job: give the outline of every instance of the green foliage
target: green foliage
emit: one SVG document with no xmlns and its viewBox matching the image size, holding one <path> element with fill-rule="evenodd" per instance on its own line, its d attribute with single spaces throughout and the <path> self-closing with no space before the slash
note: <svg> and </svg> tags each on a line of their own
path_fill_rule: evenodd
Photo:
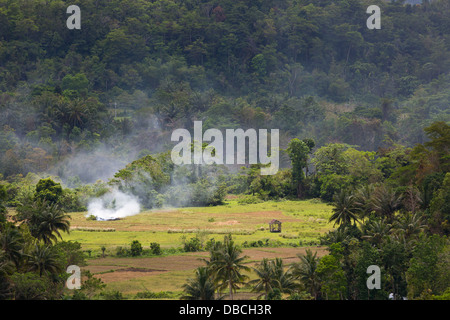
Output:
<svg viewBox="0 0 450 320">
<path fill-rule="evenodd" d="M 99 295 L 99 299 L 104 300 L 124 300 L 123 294 L 120 291 L 116 290 L 111 290 L 109 291 L 102 291 Z"/>
<path fill-rule="evenodd" d="M 297 197 L 302 198 L 304 195 L 303 188 L 304 190 L 304 185 L 305 175 L 304 170 L 307 165 L 308 156 L 311 152 L 315 145 L 314 141 L 310 139 L 302 141 L 296 138 L 291 140 L 286 151 L 289 156 L 291 160 L 292 166 L 292 179 L 297 190 Z"/>
<path fill-rule="evenodd" d="M 85 256 L 82 250 L 81 244 L 78 242 L 67 241 L 63 241 L 57 243 L 54 247 L 59 253 L 63 261 L 65 262 L 65 266 L 73 265 L 84 266 L 86 265 Z"/>
<path fill-rule="evenodd" d="M 35 199 L 38 199 L 42 201 L 45 201 L 51 204 L 58 203 L 63 193 L 63 189 L 59 183 L 55 183 L 52 179 L 48 178 L 46 179 L 41 179 L 36 185 Z"/>
<path fill-rule="evenodd" d="M 133 240 L 131 244 L 130 249 L 131 256 L 136 257 L 136 256 L 140 256 L 142 254 L 143 250 L 141 243 L 137 240 Z"/>
<path fill-rule="evenodd" d="M 138 299 L 173 299 L 177 297 L 177 294 L 169 291 L 154 292 L 148 291 L 143 291 L 145 292 L 140 292 L 136 293 L 135 298 Z"/>
<path fill-rule="evenodd" d="M 160 245 L 161 244 L 157 243 L 154 242 L 150 244 L 151 253 L 155 255 L 161 255 L 162 253 L 160 246 Z"/>
<path fill-rule="evenodd" d="M 425 292 L 429 291 L 436 295 L 443 294 L 445 289 L 449 287 L 450 283 L 447 275 L 448 271 L 441 269 L 442 264 L 440 262 L 448 263 L 448 257 L 449 245 L 447 239 L 434 234 L 433 236 L 429 237 L 422 236 L 416 246 L 415 246 L 408 270 L 406 275 L 408 283 L 408 298 L 412 299 L 416 298 Z"/>
<path fill-rule="evenodd" d="M 195 252 L 200 251 L 202 250 L 202 246 L 201 241 L 198 237 L 193 237 L 186 241 L 184 241 L 184 251 L 187 252 Z"/>
<path fill-rule="evenodd" d="M 11 276 L 11 280 L 13 283 L 13 290 L 14 294 L 13 298 L 16 300 L 44 300 L 52 298 L 49 288 L 51 287 L 50 282 L 47 278 L 40 277 L 37 273 L 28 272 L 26 273 L 16 273 Z"/>
</svg>

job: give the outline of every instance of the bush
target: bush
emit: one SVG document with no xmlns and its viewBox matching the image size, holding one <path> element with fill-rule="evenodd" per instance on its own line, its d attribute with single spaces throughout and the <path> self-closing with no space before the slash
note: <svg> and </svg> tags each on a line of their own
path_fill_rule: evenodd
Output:
<svg viewBox="0 0 450 320">
<path fill-rule="evenodd" d="M 187 252 L 194 252 L 201 251 L 202 248 L 200 239 L 196 237 L 193 237 L 188 241 L 184 243 L 184 251 Z"/>
<path fill-rule="evenodd" d="M 255 204 L 263 202 L 260 198 L 252 195 L 245 195 L 247 196 L 243 196 L 238 199 L 238 204 L 242 205 L 245 204 Z"/>
<path fill-rule="evenodd" d="M 142 246 L 140 242 L 136 240 L 134 240 L 131 244 L 130 252 L 132 257 L 141 255 L 143 250 Z"/>
<path fill-rule="evenodd" d="M 151 253 L 155 255 L 161 255 L 162 252 L 161 251 L 160 244 L 158 243 L 151 243 L 150 245 Z"/>
<path fill-rule="evenodd" d="M 120 246 L 116 248 L 116 256 L 121 257 L 126 257 L 131 255 L 130 250 L 127 249 Z"/>
<path fill-rule="evenodd" d="M 100 296 L 101 299 L 108 300 L 123 300 L 124 298 L 121 292 L 119 291 L 104 291 L 106 292 L 101 292 L 99 296 Z"/>
</svg>

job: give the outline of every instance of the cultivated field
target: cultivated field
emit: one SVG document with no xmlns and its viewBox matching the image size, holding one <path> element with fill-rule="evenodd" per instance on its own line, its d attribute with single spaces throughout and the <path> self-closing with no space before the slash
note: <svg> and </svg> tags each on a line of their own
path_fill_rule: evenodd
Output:
<svg viewBox="0 0 450 320">
<path fill-rule="evenodd" d="M 237 200 L 228 200 L 225 205 L 214 207 L 167 209 L 143 212 L 137 215 L 114 221 L 94 221 L 86 219 L 87 212 L 71 213 L 71 233 L 64 236 L 64 240 L 78 241 L 84 250 L 90 251 L 91 256 L 85 268 L 105 282 L 108 290 L 119 290 L 127 297 L 132 298 L 139 292 L 149 291 L 154 292 L 172 292 L 166 295 L 167 298 L 177 298 L 181 293 L 181 287 L 192 274 L 195 268 L 205 264 L 200 258 L 208 258 L 208 252 L 185 253 L 181 250 L 184 238 L 199 237 L 204 243 L 210 239 L 223 240 L 224 235 L 230 233 L 237 244 L 243 246 L 243 252 L 247 257 L 246 262 L 250 265 L 260 261 L 264 258 L 282 258 L 286 264 L 298 261 L 297 254 L 304 254 L 306 247 L 310 247 L 321 255 L 325 254 L 325 249 L 318 246 L 320 236 L 334 226 L 327 221 L 331 214 L 331 206 L 313 200 L 305 201 L 271 201 L 255 204 L 238 205 Z M 122 258 L 115 255 L 117 247 L 129 248 L 132 240 L 138 240 L 145 249 L 149 249 L 151 242 L 158 242 L 165 253 L 161 256 L 126 257 Z M 268 228 L 268 222 L 273 219 L 282 221 L 282 233 L 271 233 Z M 249 245 L 259 241 L 266 245 L 263 247 L 253 247 Z M 102 257 L 101 247 L 105 247 L 106 256 Z M 244 288 L 240 294 L 246 297 Z"/>
</svg>

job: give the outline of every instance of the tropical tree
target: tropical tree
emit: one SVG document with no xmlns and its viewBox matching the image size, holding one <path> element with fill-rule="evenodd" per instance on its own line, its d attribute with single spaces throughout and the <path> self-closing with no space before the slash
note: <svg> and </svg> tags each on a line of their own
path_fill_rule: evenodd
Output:
<svg viewBox="0 0 450 320">
<path fill-rule="evenodd" d="M 0 249 L 0 300 L 3 300 L 8 298 L 10 294 L 10 284 L 8 280 L 8 276 L 14 272 L 14 265 L 8 258 L 3 251 L 3 250 Z"/>
<path fill-rule="evenodd" d="M 219 250 L 213 252 L 213 259 L 209 264 L 215 277 L 221 284 L 219 289 L 223 289 L 228 287 L 230 299 L 233 299 L 233 292 L 235 292 L 240 283 L 244 282 L 248 277 L 241 272 L 244 271 L 250 271 L 251 269 L 243 264 L 243 260 L 247 258 L 247 256 L 242 256 L 242 250 L 235 245 L 233 240 L 229 237 L 225 237 L 224 243 Z"/>
<path fill-rule="evenodd" d="M 65 214 L 57 203 L 49 203 L 44 200 L 36 199 L 30 204 L 18 208 L 19 212 L 18 218 L 21 222 L 26 224 L 29 228 L 32 236 L 43 241 L 47 244 L 51 244 L 53 241 L 56 242 L 58 238 L 62 239 L 61 232 L 69 232 L 70 228 L 69 215 Z"/>
<path fill-rule="evenodd" d="M 20 232 L 17 227 L 16 227 L 11 223 L 6 223 L 0 230 L 0 247 L 5 257 L 11 262 L 18 268 L 22 258 L 23 254 L 24 240 Z"/>
<path fill-rule="evenodd" d="M 331 223 L 333 221 L 341 226 L 346 226 L 350 225 L 353 220 L 354 224 L 358 219 L 357 214 L 359 209 L 355 202 L 355 198 L 352 194 L 348 194 L 345 190 L 343 190 L 334 196 L 334 204 L 333 202 L 334 207 L 332 210 L 333 213 L 329 220 Z"/>
<path fill-rule="evenodd" d="M 292 265 L 292 274 L 295 279 L 299 279 L 314 299 L 317 299 L 319 294 L 321 285 L 317 271 L 318 264 L 320 259 L 317 256 L 317 251 L 313 254 L 311 250 L 307 248 L 306 255 L 298 255 L 300 262 L 297 262 Z"/>
<path fill-rule="evenodd" d="M 389 236 L 392 229 L 392 225 L 386 222 L 386 219 L 380 218 L 371 219 L 363 225 L 363 233 L 362 239 L 364 239 L 375 245 L 380 245 L 385 237 Z"/>
<path fill-rule="evenodd" d="M 300 140 L 297 138 L 293 138 L 289 143 L 288 147 L 286 151 L 290 158 L 292 163 L 292 176 L 293 182 L 296 187 L 297 197 L 300 198 L 304 196 L 304 187 L 305 175 L 304 171 L 307 166 L 307 161 L 310 154 L 315 145 L 314 141 L 311 139 Z"/>
<path fill-rule="evenodd" d="M 38 273 L 41 278 L 44 275 L 55 274 L 61 271 L 62 267 L 59 260 L 58 261 L 58 256 L 53 247 L 46 245 L 40 245 L 36 244 L 33 251 L 29 255 L 28 263 L 29 271 L 33 271 Z"/>
<path fill-rule="evenodd" d="M 64 232 L 69 232 L 70 228 L 70 224 L 68 220 L 70 216 L 63 213 L 58 204 L 52 204 L 47 206 L 44 204 L 41 212 L 37 215 L 34 227 L 35 234 L 34 234 L 37 239 L 42 240 L 47 244 L 51 244 L 53 241 L 56 242 L 58 237 L 62 239 L 61 231 Z"/>
<path fill-rule="evenodd" d="M 358 209 L 358 215 L 359 215 L 361 219 L 363 219 L 369 216 L 372 212 L 372 195 L 374 190 L 374 186 L 371 184 L 369 185 L 365 185 L 362 187 L 356 190 L 354 194 L 355 198 L 355 204 Z"/>
<path fill-rule="evenodd" d="M 275 280 L 274 273 L 273 262 L 269 261 L 266 257 L 257 266 L 252 268 L 257 275 L 257 279 L 252 280 L 248 282 L 249 285 L 253 285 L 252 291 L 257 292 L 263 292 L 257 297 L 259 298 L 264 295 L 266 301 L 269 293 L 269 292 L 276 288 L 280 286 L 280 284 L 276 278 Z"/>
<path fill-rule="evenodd" d="M 389 222 L 393 222 L 394 213 L 400 209 L 402 205 L 402 196 L 398 194 L 394 189 L 383 184 L 375 188 L 372 198 L 372 208 L 378 216 L 387 218 Z"/>
<path fill-rule="evenodd" d="M 291 294 L 295 289 L 297 285 L 296 284 L 290 268 L 286 268 L 282 259 L 281 258 L 277 258 L 272 262 L 273 266 L 274 278 L 279 285 L 279 288 L 282 293 L 286 293 Z"/>
<path fill-rule="evenodd" d="M 408 213 L 398 219 L 394 224 L 394 231 L 403 235 L 407 240 L 415 236 L 416 237 L 427 228 L 427 225 L 423 223 L 423 219 L 421 214 L 417 213 L 413 214 L 412 213 Z"/>
<path fill-rule="evenodd" d="M 195 278 L 189 279 L 187 283 L 183 285 L 184 294 L 181 299 L 192 300 L 215 300 L 215 294 L 216 288 L 211 271 L 208 267 L 198 267 L 195 272 Z"/>
</svg>

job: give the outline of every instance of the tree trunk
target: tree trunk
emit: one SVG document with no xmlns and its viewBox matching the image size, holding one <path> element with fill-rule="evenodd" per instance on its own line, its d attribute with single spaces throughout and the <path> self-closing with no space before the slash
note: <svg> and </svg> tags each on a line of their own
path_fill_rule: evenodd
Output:
<svg viewBox="0 0 450 320">
<path fill-rule="evenodd" d="M 230 299 L 233 300 L 232 287 L 231 277 L 229 280 L 229 289 Z"/>
</svg>

